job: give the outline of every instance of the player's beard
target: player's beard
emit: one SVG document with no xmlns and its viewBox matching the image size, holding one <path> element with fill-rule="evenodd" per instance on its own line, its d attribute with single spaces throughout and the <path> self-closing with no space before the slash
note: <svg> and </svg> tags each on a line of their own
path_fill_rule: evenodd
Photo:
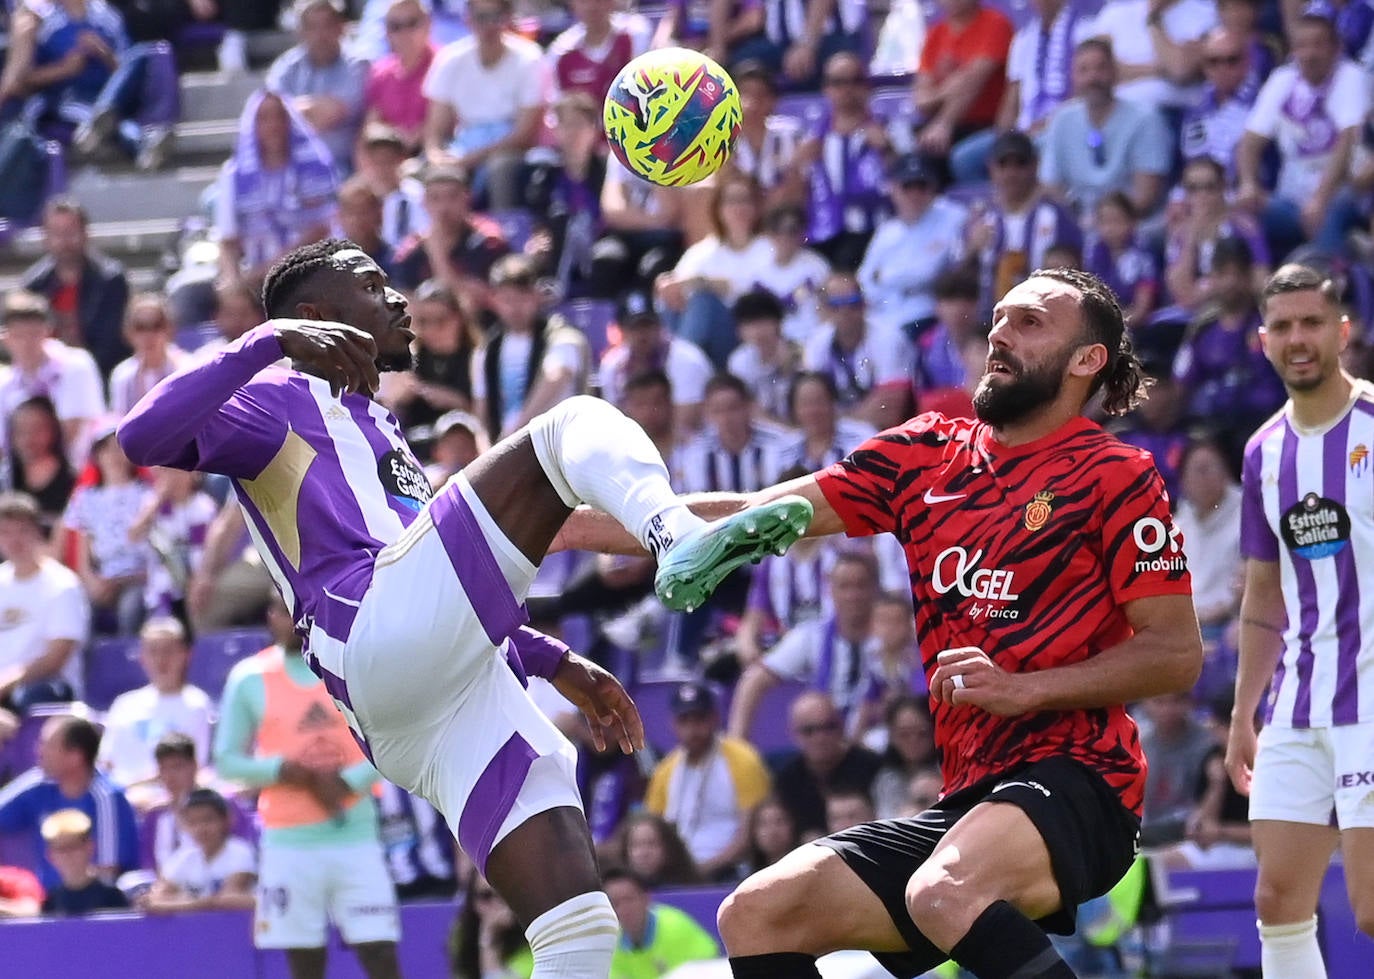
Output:
<svg viewBox="0 0 1374 979">
<path fill-rule="evenodd" d="M 1057 398 L 1062 390 L 1064 374 L 1074 349 L 1070 347 L 1060 355 L 1037 367 L 1028 367 L 1007 355 L 994 356 L 993 360 L 1008 367 L 1010 373 L 1006 382 L 990 383 L 993 373 L 985 374 L 973 395 L 973 406 L 977 419 L 995 427 L 1001 427 L 1021 421 Z"/>
<path fill-rule="evenodd" d="M 376 365 L 379 372 L 391 372 L 412 371 L 416 369 L 417 361 L 414 354 L 411 350 L 407 349 L 403 351 L 378 355 Z"/>
</svg>

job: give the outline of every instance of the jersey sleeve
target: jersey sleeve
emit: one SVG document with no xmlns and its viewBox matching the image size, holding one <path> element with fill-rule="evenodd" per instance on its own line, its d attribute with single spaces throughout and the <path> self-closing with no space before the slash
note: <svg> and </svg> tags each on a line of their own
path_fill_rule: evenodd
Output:
<svg viewBox="0 0 1374 979">
<path fill-rule="evenodd" d="M 1279 540 L 1267 520 L 1264 512 L 1262 490 L 1262 469 L 1259 447 L 1257 443 L 1248 449 L 1243 462 L 1242 484 L 1240 552 L 1245 559 L 1274 562 L 1278 561 L 1280 555 Z"/>
<path fill-rule="evenodd" d="M 882 432 L 865 441 L 848 456 L 818 473 L 817 482 L 827 501 L 841 519 L 848 537 L 897 532 L 902 500 L 938 456 L 930 454 L 948 438 L 936 430 L 944 420 L 942 415 L 926 413 L 899 427 Z"/>
<path fill-rule="evenodd" d="M 1168 496 L 1162 479 L 1148 454 L 1138 450 L 1103 467 L 1103 515 L 1101 548 L 1113 596 L 1122 605 L 1140 598 L 1191 593 L 1191 582 L 1184 553 L 1182 535 L 1172 519 Z"/>
</svg>

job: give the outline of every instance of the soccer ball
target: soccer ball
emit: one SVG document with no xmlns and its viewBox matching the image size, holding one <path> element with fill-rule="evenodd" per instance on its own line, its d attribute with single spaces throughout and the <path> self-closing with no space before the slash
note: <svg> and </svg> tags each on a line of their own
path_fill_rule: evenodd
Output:
<svg viewBox="0 0 1374 979">
<path fill-rule="evenodd" d="M 630 61 L 612 83 L 603 107 L 604 126 L 614 155 L 632 172 L 653 183 L 664 186 L 681 186 L 696 183 L 715 173 L 728 158 L 740 128 L 741 107 L 737 89 L 727 72 L 711 59 L 698 52 L 681 48 L 652 50 Z"/>
</svg>

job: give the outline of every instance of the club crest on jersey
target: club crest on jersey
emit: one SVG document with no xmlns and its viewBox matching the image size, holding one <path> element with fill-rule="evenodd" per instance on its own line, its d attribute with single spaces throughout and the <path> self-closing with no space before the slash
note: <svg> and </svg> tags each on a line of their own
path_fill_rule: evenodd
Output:
<svg viewBox="0 0 1374 979">
<path fill-rule="evenodd" d="M 1364 443 L 1360 443 L 1349 452 L 1349 467 L 1353 476 L 1360 477 L 1366 474 L 1370 467 L 1370 451 Z"/>
<path fill-rule="evenodd" d="M 1042 491 L 1035 494 L 1032 500 L 1026 505 L 1023 524 L 1026 530 L 1030 532 L 1035 532 L 1043 528 L 1052 514 L 1052 502 L 1054 498 L 1054 493 L 1047 491 Z"/>
</svg>

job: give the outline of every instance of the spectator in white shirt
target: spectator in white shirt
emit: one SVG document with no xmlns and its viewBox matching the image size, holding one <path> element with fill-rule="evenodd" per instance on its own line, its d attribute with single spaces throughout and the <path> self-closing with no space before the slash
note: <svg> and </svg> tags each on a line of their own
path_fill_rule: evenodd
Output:
<svg viewBox="0 0 1374 979">
<path fill-rule="evenodd" d="M 1183 535 L 1184 547 L 1194 585 L 1194 601 L 1204 638 L 1214 642 L 1219 639 L 1239 609 L 1244 564 L 1240 550 L 1241 524 L 1241 489 L 1228 467 L 1226 456 L 1218 443 L 1207 437 L 1193 438 L 1184 451 L 1180 466 L 1180 498 L 1174 520 Z"/>
<path fill-rule="evenodd" d="M 1202 39 L 1218 22 L 1215 0 L 1110 0 L 1097 15 L 1094 34 L 1110 41 L 1120 70 L 1117 97 L 1156 109 L 1184 107 L 1196 98 L 1202 78 Z"/>
<path fill-rule="evenodd" d="M 110 411 L 117 417 L 123 417 L 157 382 L 184 366 L 189 355 L 174 344 L 174 329 L 165 298 L 156 293 L 144 293 L 134 297 L 129 303 L 124 326 L 124 337 L 134 354 L 114 367 L 110 377 Z"/>
<path fill-rule="evenodd" d="M 599 383 L 602 396 L 613 404 L 621 406 L 628 381 L 639 375 L 653 371 L 662 371 L 671 382 L 676 431 L 684 438 L 701 428 L 705 387 L 713 372 L 710 361 L 702 351 L 692 343 L 667 332 L 654 306 L 652 296 L 644 290 L 630 290 L 619 301 L 617 320 L 622 336 L 622 342 L 604 353 L 599 371 Z"/>
<path fill-rule="evenodd" d="M 539 132 L 544 94 L 543 50 L 537 44 L 511 32 L 512 0 L 477 0 L 468 4 L 466 17 L 474 34 L 441 49 L 424 82 L 423 91 L 428 103 L 425 130 L 426 156 L 435 163 L 453 157 L 474 176 L 473 191 L 489 210 L 516 207 L 520 200 L 520 172 L 525 151 L 533 145 Z"/>
<path fill-rule="evenodd" d="M 965 208 L 941 196 L 943 181 L 940 164 L 934 159 L 912 153 L 899 156 L 888 169 L 888 192 L 896 213 L 878 225 L 857 274 L 868 306 L 868 321 L 871 327 L 891 331 L 932 320 L 936 310 L 932 284 L 941 272 L 961 259 L 968 215 Z"/>
<path fill-rule="evenodd" d="M 782 324 L 784 312 L 782 303 L 769 291 L 758 289 L 742 294 L 733 305 L 732 313 L 741 342 L 730 355 L 727 364 L 728 372 L 741 380 L 750 388 L 760 420 L 785 426 L 788 415 L 788 395 L 793 381 L 800 369 L 801 351 L 797 344 L 783 336 Z"/>
<path fill-rule="evenodd" d="M 805 247 L 807 219 L 805 209 L 797 203 L 785 203 L 772 208 L 764 218 L 764 229 L 773 246 L 771 260 L 760 270 L 755 286 L 769 291 L 782 301 L 784 309 L 783 333 L 790 340 L 802 343 L 822 324 L 818 307 L 820 292 L 831 271 L 830 263 L 818 253 Z"/>
<path fill-rule="evenodd" d="M 213 789 L 197 789 L 191 792 L 180 811 L 181 822 L 190 840 L 171 856 L 140 906 L 149 913 L 168 914 L 207 910 L 251 910 L 255 904 L 257 855 L 251 843 L 231 834 L 230 810 L 225 798 Z"/>
<path fill-rule="evenodd" d="M 155 780 L 159 775 L 154 750 L 166 733 L 180 732 L 195 742 L 197 762 L 207 764 L 214 708 L 210 698 L 202 689 L 185 682 L 191 653 L 184 626 L 174 618 L 164 617 L 146 621 L 139 634 L 139 661 L 150 683 L 117 696 L 109 708 L 96 766 L 126 790 Z"/>
</svg>

